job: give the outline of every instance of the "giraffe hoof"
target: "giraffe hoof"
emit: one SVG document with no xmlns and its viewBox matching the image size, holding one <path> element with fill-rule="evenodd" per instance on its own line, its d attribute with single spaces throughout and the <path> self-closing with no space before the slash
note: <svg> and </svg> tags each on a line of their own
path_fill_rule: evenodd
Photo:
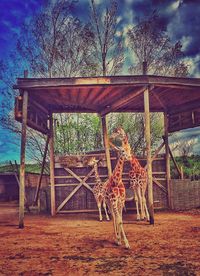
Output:
<svg viewBox="0 0 200 276">
<path fill-rule="evenodd" d="M 128 244 L 126 244 L 125 247 L 126 249 L 130 249 L 130 245 Z"/>
<path fill-rule="evenodd" d="M 119 241 L 117 241 L 115 242 L 117 246 L 121 246 L 121 242 Z"/>
</svg>

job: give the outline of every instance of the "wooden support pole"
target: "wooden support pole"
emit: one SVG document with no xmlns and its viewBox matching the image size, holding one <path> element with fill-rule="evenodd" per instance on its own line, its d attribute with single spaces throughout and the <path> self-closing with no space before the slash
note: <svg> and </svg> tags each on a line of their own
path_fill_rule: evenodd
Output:
<svg viewBox="0 0 200 276">
<path fill-rule="evenodd" d="M 184 178 L 183 166 L 180 167 L 181 175 L 181 179 L 185 179 Z"/>
<path fill-rule="evenodd" d="M 182 174 L 181 170 L 178 165 L 175 159 L 169 146 L 168 144 L 168 148 L 171 159 L 173 162 L 178 173 L 180 178 L 182 179 Z M 164 136 L 162 137 L 165 142 L 165 137 Z"/>
<path fill-rule="evenodd" d="M 22 115 L 22 124 L 21 143 L 21 147 L 20 166 L 20 178 L 19 197 L 19 228 L 24 228 L 24 213 L 25 193 L 25 158 L 26 140 L 26 136 L 27 120 L 28 100 L 28 92 L 24 90 L 23 95 Z"/>
<path fill-rule="evenodd" d="M 153 162 L 156 158 L 159 153 L 163 147 L 165 143 L 163 142 L 157 149 L 151 159 L 151 162 Z M 147 168 L 147 164 L 143 167 L 146 169 Z"/>
<path fill-rule="evenodd" d="M 56 212 L 55 205 L 55 188 L 54 171 L 54 139 L 53 122 L 53 114 L 51 114 L 49 119 L 50 129 L 50 137 L 49 141 L 50 147 L 50 174 L 51 192 L 51 215 L 54 216 Z"/>
<path fill-rule="evenodd" d="M 168 205 L 171 209 L 172 206 L 171 205 L 171 199 L 170 182 L 170 160 L 169 147 L 168 130 L 168 118 L 167 113 L 164 113 L 164 133 L 165 151 L 166 167 L 166 179 L 167 183 L 168 197 Z"/>
<path fill-rule="evenodd" d="M 103 136 L 105 151 L 106 155 L 106 159 L 108 171 L 108 176 L 110 177 L 112 174 L 111 160 L 110 155 L 110 150 L 108 134 L 107 129 L 107 125 L 106 118 L 105 116 L 101 117 L 102 123 L 102 125 Z"/>
<path fill-rule="evenodd" d="M 153 188 L 152 173 L 152 169 L 151 150 L 151 141 L 150 124 L 150 120 L 149 101 L 149 88 L 147 88 L 144 92 L 144 107 L 145 135 L 146 146 L 147 160 L 147 167 L 148 185 L 148 203 L 150 219 L 150 224 L 154 224 L 154 215 L 153 196 Z"/>
<path fill-rule="evenodd" d="M 43 158 L 41 171 L 37 186 L 37 187 L 34 199 L 33 205 L 36 205 L 38 200 L 40 190 L 42 179 L 43 174 L 46 160 L 46 156 L 47 154 L 49 141 L 50 137 L 48 133 L 47 138 L 47 140 L 46 141 L 44 153 Z"/>
</svg>

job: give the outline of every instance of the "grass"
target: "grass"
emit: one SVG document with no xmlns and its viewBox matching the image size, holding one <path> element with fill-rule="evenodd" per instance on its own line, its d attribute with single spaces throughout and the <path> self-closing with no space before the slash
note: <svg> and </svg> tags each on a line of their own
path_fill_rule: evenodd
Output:
<svg viewBox="0 0 200 276">
<path fill-rule="evenodd" d="M 39 173 L 41 172 L 41 168 L 39 164 L 26 164 L 25 168 L 26 170 L 26 172 L 33 173 Z M 9 172 L 14 172 L 14 171 L 13 167 L 9 164 L 1 164 L 0 167 L 0 173 Z M 19 164 L 18 167 L 19 169 Z M 14 167 L 15 169 L 15 166 Z"/>
</svg>

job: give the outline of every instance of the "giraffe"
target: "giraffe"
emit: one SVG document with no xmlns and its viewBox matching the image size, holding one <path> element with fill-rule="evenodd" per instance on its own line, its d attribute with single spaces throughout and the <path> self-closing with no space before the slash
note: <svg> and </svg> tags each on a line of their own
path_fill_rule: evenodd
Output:
<svg viewBox="0 0 200 276">
<path fill-rule="evenodd" d="M 89 166 L 93 166 L 94 167 L 95 177 L 95 182 L 96 182 L 92 190 L 96 201 L 99 212 L 99 220 L 102 221 L 102 211 L 101 213 L 102 204 L 103 202 L 103 207 L 106 215 L 106 219 L 109 220 L 111 220 L 110 219 L 107 212 L 105 198 L 105 183 L 101 181 L 98 171 L 98 164 L 99 160 L 98 160 L 94 157 L 93 157 L 89 160 L 88 164 Z"/>
<path fill-rule="evenodd" d="M 105 193 L 106 202 L 108 206 L 113 219 L 113 223 L 116 240 L 117 245 L 121 245 L 121 243 L 122 236 L 124 241 L 126 249 L 130 248 L 130 246 L 124 230 L 123 225 L 122 213 L 125 201 L 125 189 L 124 185 L 122 181 L 122 177 L 123 167 L 125 159 L 130 161 L 131 157 L 131 149 L 127 138 L 126 140 L 124 139 L 120 148 L 119 146 L 119 157 L 116 165 L 114 170 L 112 174 L 109 178 L 106 183 L 106 195 Z"/>
<path fill-rule="evenodd" d="M 130 182 L 130 188 L 132 188 L 134 192 L 134 199 L 136 204 L 137 216 L 137 220 L 148 218 L 146 219 L 149 220 L 149 215 L 148 208 L 147 208 L 145 195 L 147 187 L 147 179 L 148 181 L 146 169 L 141 166 L 137 158 L 132 153 L 131 162 L 130 160 L 131 168 L 129 172 Z M 126 139 L 126 134 L 124 130 L 120 127 L 118 127 L 118 128 L 114 130 L 114 134 L 113 137 L 122 140 Z M 140 205 L 140 211 L 139 208 L 139 203 Z"/>
<path fill-rule="evenodd" d="M 147 187 L 147 182 L 148 178 L 147 177 L 147 173 L 146 169 L 141 166 L 137 158 L 133 155 L 132 154 L 132 158 L 130 162 L 131 164 L 131 168 L 129 172 L 130 182 L 130 187 L 133 189 L 134 193 L 134 197 L 136 205 L 137 215 L 137 220 L 144 219 L 146 218 L 148 222 L 149 220 L 149 214 L 147 206 L 146 201 L 145 195 Z M 140 211 L 139 208 L 139 203 L 140 205 Z"/>
</svg>

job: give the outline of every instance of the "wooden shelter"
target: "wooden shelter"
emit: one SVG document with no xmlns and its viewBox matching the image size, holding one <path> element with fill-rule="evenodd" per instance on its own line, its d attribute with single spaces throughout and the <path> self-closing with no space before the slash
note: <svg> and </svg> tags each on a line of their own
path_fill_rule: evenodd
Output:
<svg viewBox="0 0 200 276">
<path fill-rule="evenodd" d="M 150 112 L 163 112 L 165 129 L 164 138 L 164 142 L 157 151 L 157 154 L 165 143 L 166 153 L 166 178 L 168 189 L 168 197 L 170 205 L 170 194 L 169 183 L 170 175 L 168 137 L 168 133 L 185 128 L 199 126 L 200 124 L 200 79 L 167 77 L 142 75 L 143 76 L 119 76 L 72 78 L 19 78 L 14 88 L 20 90 L 20 96 L 16 99 L 15 114 L 17 120 L 22 122 L 21 155 L 20 180 L 20 196 L 19 227 L 23 227 L 24 209 L 24 190 L 26 130 L 27 125 L 37 130 L 47 134 L 47 145 L 50 144 L 50 168 L 51 190 L 51 213 L 55 216 L 55 188 L 54 165 L 53 121 L 53 114 L 65 112 L 72 113 L 96 113 L 100 115 L 102 119 L 102 125 L 108 172 L 109 176 L 112 173 L 109 146 L 106 123 L 106 115 L 111 112 L 144 112 L 145 124 L 145 133 L 147 160 L 148 184 L 148 200 L 150 215 L 150 223 L 154 223 L 153 195 L 152 190 L 152 162 L 150 136 Z"/>
</svg>

